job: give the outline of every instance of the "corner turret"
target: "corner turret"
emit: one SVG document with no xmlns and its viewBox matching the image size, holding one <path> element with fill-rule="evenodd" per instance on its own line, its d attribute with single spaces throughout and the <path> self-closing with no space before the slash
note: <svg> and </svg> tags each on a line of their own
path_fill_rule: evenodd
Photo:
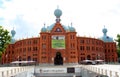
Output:
<svg viewBox="0 0 120 77">
<path fill-rule="evenodd" d="M 113 42 L 113 38 L 112 38 L 108 36 L 107 35 L 107 28 L 105 28 L 105 25 L 103 29 L 102 28 L 103 35 L 100 39 L 104 41 L 105 42 Z"/>
<path fill-rule="evenodd" d="M 47 29 L 45 27 L 45 23 L 44 26 L 41 30 L 41 32 L 47 32 Z"/>
</svg>

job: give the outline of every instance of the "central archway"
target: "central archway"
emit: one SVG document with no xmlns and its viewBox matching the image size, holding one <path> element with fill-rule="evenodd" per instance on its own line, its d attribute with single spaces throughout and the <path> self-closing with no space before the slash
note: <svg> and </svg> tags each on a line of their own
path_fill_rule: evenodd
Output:
<svg viewBox="0 0 120 77">
<path fill-rule="evenodd" d="M 56 52 L 56 55 L 54 59 L 54 65 L 63 65 L 63 57 L 62 57 L 60 52 Z"/>
</svg>

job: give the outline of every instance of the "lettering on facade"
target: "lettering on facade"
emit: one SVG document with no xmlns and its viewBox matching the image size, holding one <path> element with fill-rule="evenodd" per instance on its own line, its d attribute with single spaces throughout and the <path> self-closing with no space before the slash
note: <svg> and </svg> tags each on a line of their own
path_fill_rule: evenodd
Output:
<svg viewBox="0 0 120 77">
<path fill-rule="evenodd" d="M 40 73 L 67 73 L 66 69 L 40 69 Z"/>
</svg>

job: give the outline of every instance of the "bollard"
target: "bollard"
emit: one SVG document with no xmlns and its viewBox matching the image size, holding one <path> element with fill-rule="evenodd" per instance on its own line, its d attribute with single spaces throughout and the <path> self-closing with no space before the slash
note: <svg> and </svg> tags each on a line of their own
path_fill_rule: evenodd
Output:
<svg viewBox="0 0 120 77">
<path fill-rule="evenodd" d="M 103 69 L 101 69 L 101 73 L 103 76 Z"/>
<path fill-rule="evenodd" d="M 94 73 L 96 69 L 94 68 L 96 67 L 93 67 L 93 71 Z"/>
<path fill-rule="evenodd" d="M 90 67 L 88 67 L 90 71 L 91 69 L 93 68 L 89 66 Z"/>
<path fill-rule="evenodd" d="M 93 72 L 96 72 L 96 67 L 94 67 Z"/>
<path fill-rule="evenodd" d="M 11 76 L 13 74 L 13 70 L 11 70 Z"/>
<path fill-rule="evenodd" d="M 97 72 L 97 67 L 95 67 L 95 72 Z"/>
<path fill-rule="evenodd" d="M 100 74 L 100 68 L 98 68 L 98 74 Z"/>
<path fill-rule="evenodd" d="M 20 73 L 21 71 L 21 66 L 20 68 Z"/>
<path fill-rule="evenodd" d="M 23 66 L 22 70 L 22 72 L 24 68 Z"/>
<path fill-rule="evenodd" d="M 93 67 L 91 67 L 91 71 L 93 71 Z"/>
<path fill-rule="evenodd" d="M 115 72 L 115 77 L 119 77 L 117 72 Z"/>
<path fill-rule="evenodd" d="M 96 73 L 98 73 L 98 68 L 96 66 Z"/>
<path fill-rule="evenodd" d="M 99 74 L 101 74 L 101 69 L 99 67 Z"/>
<path fill-rule="evenodd" d="M 4 77 L 4 72 L 2 70 L 2 77 Z"/>
<path fill-rule="evenodd" d="M 16 69 L 14 69 L 14 74 L 16 74 Z"/>
<path fill-rule="evenodd" d="M 6 71 L 7 77 L 9 77 L 9 71 L 8 70 Z"/>
<path fill-rule="evenodd" d="M 23 72 L 25 68 L 26 67 L 23 67 Z"/>
<path fill-rule="evenodd" d="M 91 67 L 90 69 L 92 72 L 92 67 L 90 66 Z"/>
<path fill-rule="evenodd" d="M 110 77 L 112 77 L 112 71 L 110 71 Z"/>
<path fill-rule="evenodd" d="M 94 73 L 95 69 L 93 66 L 93 71 Z"/>
<path fill-rule="evenodd" d="M 20 73 L 20 69 L 19 67 L 19 71 Z"/>
<path fill-rule="evenodd" d="M 21 68 L 21 72 L 22 70 L 24 68 Z"/>
<path fill-rule="evenodd" d="M 105 70 L 105 75 L 107 75 L 107 70 Z"/>
<path fill-rule="evenodd" d="M 17 74 L 19 72 L 19 68 L 17 68 Z"/>
</svg>

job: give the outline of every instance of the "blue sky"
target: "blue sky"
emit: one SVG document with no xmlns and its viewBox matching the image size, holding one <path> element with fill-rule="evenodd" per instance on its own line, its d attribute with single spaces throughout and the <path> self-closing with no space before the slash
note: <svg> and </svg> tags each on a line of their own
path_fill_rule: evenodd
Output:
<svg viewBox="0 0 120 77">
<path fill-rule="evenodd" d="M 55 23 L 55 19 L 56 19 L 54 15 L 54 11 L 57 7 L 59 4 L 59 9 L 61 9 L 63 13 L 61 17 L 61 23 L 67 26 L 71 24 L 71 22 L 73 23 L 73 27 L 75 27 L 77 32 L 77 35 L 82 36 L 91 37 L 95 37 L 97 38 L 102 36 L 103 35 L 102 30 L 104 28 L 104 24 L 107 29 L 108 29 L 108 33 L 107 34 L 115 39 L 117 34 L 120 34 L 119 25 L 120 27 L 120 0 L 0 0 L 0 25 L 2 25 L 2 26 L 10 31 L 14 28 L 16 32 L 15 38 L 18 39 L 33 37 L 34 35 L 34 37 L 38 36 L 41 30 L 41 29 L 44 25 L 45 22 L 46 26 L 46 27 L 51 25 L 51 24 Z"/>
</svg>

